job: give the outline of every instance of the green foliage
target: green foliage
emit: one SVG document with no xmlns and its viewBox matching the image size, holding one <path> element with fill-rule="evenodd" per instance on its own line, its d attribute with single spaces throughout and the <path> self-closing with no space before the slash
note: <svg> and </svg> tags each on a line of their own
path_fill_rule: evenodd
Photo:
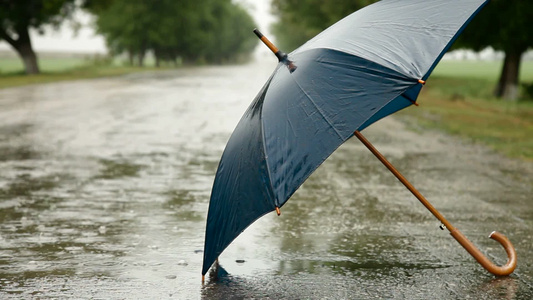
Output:
<svg viewBox="0 0 533 300">
<path fill-rule="evenodd" d="M 22 1 L 4 0 L 0 0 L 0 20 L 1 30 L 11 34 L 16 32 L 21 27 L 31 27 L 42 30 L 41 25 L 50 24 L 56 26 L 60 24 L 63 19 L 69 16 L 73 11 L 75 7 L 74 0 L 28 0 Z"/>
<path fill-rule="evenodd" d="M 206 0 L 202 1 L 190 0 L 161 0 L 157 1 L 145 0 L 130 1 L 126 0 L 116 0 L 104 2 L 97 0 L 88 1 L 87 7 L 98 16 L 96 24 L 99 32 L 105 36 L 108 46 L 114 53 L 119 54 L 125 52 L 142 58 L 146 52 L 151 50 L 155 54 L 157 63 L 162 60 L 174 61 L 219 63 L 233 61 L 241 56 L 251 53 L 257 41 L 251 32 L 255 25 L 252 19 L 244 9 L 228 0 Z"/>
<path fill-rule="evenodd" d="M 273 0 L 272 4 L 275 14 L 279 16 L 279 21 L 273 25 L 273 31 L 281 48 L 287 51 L 293 50 L 331 25 L 344 17 L 361 8 L 372 3 L 377 2 L 376 0 Z"/>
<path fill-rule="evenodd" d="M 456 43 L 456 47 L 460 47 L 471 48 L 477 51 L 481 50 L 486 47 L 491 46 L 496 49 L 506 52 L 517 52 L 521 53 L 525 52 L 528 48 L 533 47 L 533 18 L 533 1 L 505 0 L 491 0 L 472 21 L 461 35 Z"/>
</svg>

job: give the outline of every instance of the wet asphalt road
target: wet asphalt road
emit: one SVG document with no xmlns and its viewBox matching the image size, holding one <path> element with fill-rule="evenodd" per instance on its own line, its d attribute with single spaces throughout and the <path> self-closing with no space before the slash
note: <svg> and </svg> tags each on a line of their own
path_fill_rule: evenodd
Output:
<svg viewBox="0 0 533 300">
<path fill-rule="evenodd" d="M 499 264 L 505 262 L 505 254 L 498 244 L 486 237 L 494 229 L 506 234 L 518 250 L 518 266 L 512 277 L 496 278 L 485 271 L 446 232 L 439 230 L 437 220 L 354 138 L 335 152 L 309 179 L 283 208 L 282 215 L 269 214 L 248 228 L 220 257 L 220 267 L 211 271 L 202 285 L 200 277 L 205 221 L 213 177 L 224 146 L 239 118 L 274 68 L 272 63 L 254 64 L 242 66 L 210 67 L 128 75 L 123 77 L 40 85 L 0 90 L 0 298 L 145 299 L 239 299 L 243 298 L 298 299 L 533 299 L 533 164 L 504 158 L 486 149 L 440 133 L 423 130 L 405 116 L 386 118 L 364 131 L 365 136 L 437 207 L 445 217 Z"/>
</svg>

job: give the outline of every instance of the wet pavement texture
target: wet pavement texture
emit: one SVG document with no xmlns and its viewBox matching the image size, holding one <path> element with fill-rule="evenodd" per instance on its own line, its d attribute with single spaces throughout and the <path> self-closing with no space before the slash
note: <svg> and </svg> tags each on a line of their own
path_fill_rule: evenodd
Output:
<svg viewBox="0 0 533 300">
<path fill-rule="evenodd" d="M 203 285 L 200 275 L 205 224 L 211 186 L 222 151 L 234 127 L 275 66 L 269 62 L 239 66 L 208 67 L 135 74 L 121 77 L 30 86 L 0 90 L 0 298 L 157 299 L 363 299 L 380 298 L 415 299 L 533 299 L 533 164 L 504 158 L 482 147 L 433 131 L 423 130 L 405 116 L 388 117 L 362 132 L 428 199 L 451 222 L 495 262 L 502 264 L 507 260 L 503 248 L 486 236 L 495 229 L 503 233 L 516 245 L 519 266 L 511 276 L 498 278 L 489 274 L 446 232 L 439 229 L 439 223 L 357 139 L 352 139 L 342 146 L 308 179 L 283 208 L 281 216 L 271 213 L 257 221 L 232 243 L 221 256 L 219 268 L 212 268 Z"/>
</svg>

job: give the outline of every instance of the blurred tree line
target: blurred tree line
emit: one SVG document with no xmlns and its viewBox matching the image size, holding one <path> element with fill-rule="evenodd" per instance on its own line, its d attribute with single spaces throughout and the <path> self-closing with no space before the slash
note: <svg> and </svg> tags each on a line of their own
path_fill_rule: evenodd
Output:
<svg viewBox="0 0 533 300">
<path fill-rule="evenodd" d="M 0 38 L 10 44 L 22 59 L 27 74 L 39 73 L 37 58 L 32 46 L 29 31 L 30 27 L 42 33 L 45 25 L 59 26 L 63 21 L 72 17 L 72 13 L 77 9 L 85 9 L 95 15 L 97 31 L 104 36 L 113 55 L 126 53 L 133 65 L 134 59 L 138 65 L 142 66 L 147 52 L 153 52 L 157 66 L 163 61 L 170 61 L 177 65 L 179 61 L 187 63 L 219 63 L 232 62 L 244 58 L 251 53 L 258 41 L 250 31 L 255 27 L 253 19 L 242 7 L 228 0 L 54 0 L 0 0 Z"/>
<path fill-rule="evenodd" d="M 240 6 L 229 0 L 135 0 L 87 0 L 83 6 L 96 15 L 97 19 L 96 23 L 97 31 L 105 37 L 109 49 L 115 54 L 127 53 L 131 64 L 135 61 L 139 66 L 143 65 L 145 55 L 150 50 L 154 55 L 157 67 L 163 61 L 170 61 L 177 65 L 179 60 L 186 63 L 218 63 L 233 62 L 251 53 L 257 42 L 256 38 L 250 33 L 255 25 L 250 15 Z"/>
<path fill-rule="evenodd" d="M 518 92 L 520 64 L 524 53 L 533 46 L 533 1 L 507 0 L 491 0 L 471 22 L 455 44 L 453 49 L 466 48 L 478 51 L 490 46 L 505 53 L 505 58 L 500 77 L 494 92 L 494 96 L 509 99 L 516 99 Z M 340 19 L 357 10 L 376 1 L 377 0 L 273 0 L 273 9 L 279 20 L 273 27 L 273 31 L 281 48 L 288 50 L 294 49 Z"/>
</svg>

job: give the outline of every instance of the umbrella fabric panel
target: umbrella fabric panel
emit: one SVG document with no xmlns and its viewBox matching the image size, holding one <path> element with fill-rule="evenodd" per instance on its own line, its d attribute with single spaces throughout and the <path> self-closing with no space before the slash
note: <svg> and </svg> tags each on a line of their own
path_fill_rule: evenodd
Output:
<svg viewBox="0 0 533 300">
<path fill-rule="evenodd" d="M 202 274 L 206 273 L 209 268 L 222 251 L 246 228 L 261 216 L 275 209 L 274 198 L 272 191 L 264 153 L 263 138 L 260 118 L 264 97 L 263 90 L 251 104 L 238 124 L 230 138 L 220 161 L 212 191 L 208 213 L 204 251 L 204 262 Z M 263 89 L 268 88 L 268 82 Z"/>
<path fill-rule="evenodd" d="M 402 101 L 393 108 L 400 109 L 413 103 L 399 96 L 411 87 L 420 85 L 417 79 L 409 77 L 370 61 L 345 53 L 328 49 L 317 49 L 290 56 L 298 68 L 292 74 L 285 68 L 278 68 L 266 93 L 262 115 L 267 162 L 278 206 L 283 205 L 286 201 L 312 172 L 337 148 L 345 141 L 352 136 L 354 131 L 379 112 L 392 101 Z"/>
<path fill-rule="evenodd" d="M 391 101 L 382 108 L 377 112 L 356 130 L 360 131 L 373 123 L 391 114 L 409 106 L 414 104 L 422 88 L 422 84 L 417 84 L 409 89 L 401 95 Z"/>
<path fill-rule="evenodd" d="M 290 54 L 295 54 L 318 48 L 332 49 L 352 54 L 377 63 L 411 77 L 420 78 L 426 78 L 443 53 L 461 30 L 484 4 L 488 2 L 487 0 L 383 0 L 359 10 L 336 23 Z"/>
</svg>

